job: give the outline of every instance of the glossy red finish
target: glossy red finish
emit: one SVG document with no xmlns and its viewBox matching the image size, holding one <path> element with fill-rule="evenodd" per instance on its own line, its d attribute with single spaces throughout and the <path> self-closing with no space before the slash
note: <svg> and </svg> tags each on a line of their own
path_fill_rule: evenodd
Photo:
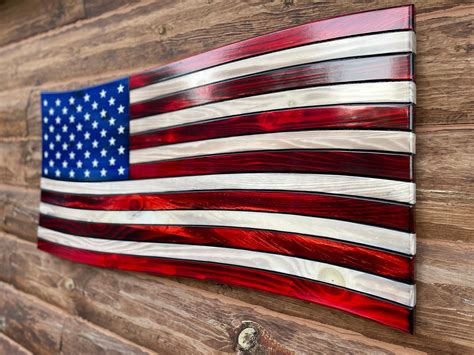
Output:
<svg viewBox="0 0 474 355">
<path fill-rule="evenodd" d="M 412 105 L 343 105 L 336 106 L 294 109 L 266 112 L 237 116 L 200 123 L 170 128 L 142 134 L 138 134 L 130 136 L 130 146 L 131 150 L 185 142 L 251 134 L 318 129 L 387 129 L 410 130 Z"/>
<path fill-rule="evenodd" d="M 412 5 L 399 7 L 372 11 L 335 17 L 306 24 L 228 45 L 197 55 L 142 73 L 130 76 L 130 88 L 133 89 L 213 66 L 236 60 L 297 46 L 344 37 L 378 32 L 414 29 L 413 18 L 414 9 Z"/>
<path fill-rule="evenodd" d="M 295 298 L 346 311 L 353 314 L 361 316 L 406 332 L 413 332 L 413 309 L 408 308 L 349 290 L 329 285 L 286 275 L 228 265 L 146 257 L 140 257 L 128 255 L 95 252 L 67 247 L 38 239 L 38 248 L 53 254 L 73 261 L 96 266 L 153 273 L 162 275 L 188 277 L 239 286 L 249 287 L 259 290 Z"/>
<path fill-rule="evenodd" d="M 130 108 L 130 118 L 134 119 L 156 114 L 165 113 L 215 102 L 280 91 L 324 85 L 331 85 L 350 82 L 357 82 L 387 80 L 413 80 L 411 69 L 412 54 L 404 54 L 336 60 L 284 68 L 207 85 L 183 91 L 153 100 L 132 104 Z"/>
<path fill-rule="evenodd" d="M 263 151 L 222 154 L 155 162 L 135 164 L 130 165 L 129 178 L 136 179 L 228 173 L 276 172 L 295 173 L 320 173 L 352 175 L 411 181 L 410 167 L 412 156 L 405 154 L 390 154 L 343 151 L 330 151 L 286 150 L 284 151 Z"/>
<path fill-rule="evenodd" d="M 241 190 L 237 191 L 212 191 L 169 193 L 118 195 L 82 195 L 64 194 L 47 191 L 42 191 L 41 201 L 72 208 L 103 210 L 187 210 L 191 209 L 236 210 L 286 213 L 337 219 L 395 229 L 409 232 L 413 232 L 413 208 L 405 205 L 338 196 L 299 192 L 281 192 Z"/>
<path fill-rule="evenodd" d="M 414 258 L 358 245 L 298 234 L 261 230 L 221 227 L 198 227 L 143 225 L 123 225 L 79 222 L 41 215 L 40 220 L 40 225 L 47 228 L 70 234 L 86 237 L 134 241 L 202 245 L 237 248 L 295 256 L 307 259 L 315 260 L 372 273 L 399 281 L 413 283 L 413 270 Z"/>
</svg>

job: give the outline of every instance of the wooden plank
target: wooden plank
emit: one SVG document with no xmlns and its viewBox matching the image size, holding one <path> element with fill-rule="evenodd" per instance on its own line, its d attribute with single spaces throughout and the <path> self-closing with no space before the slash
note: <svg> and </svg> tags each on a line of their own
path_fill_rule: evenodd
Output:
<svg viewBox="0 0 474 355">
<path fill-rule="evenodd" d="M 80 352 L 92 354 L 106 352 L 113 352 L 119 354 L 148 354 L 152 352 L 81 319 L 70 315 L 63 311 L 37 298 L 24 293 L 5 283 L 0 282 L 0 291 L 2 295 L 0 299 L 0 313 L 4 318 L 5 325 L 2 332 L 15 341 L 36 354 L 62 353 L 69 354 Z"/>
<path fill-rule="evenodd" d="M 436 244 L 422 242 L 420 252 L 424 258 L 418 284 L 422 292 L 419 300 L 417 322 L 423 325 L 416 328 L 415 336 L 409 336 L 346 314 L 300 301 L 241 288 L 176 278 L 160 278 L 142 274 L 95 268 L 62 260 L 37 250 L 33 244 L 5 234 L 0 234 L 1 254 L 9 254 L 6 258 L 0 257 L 0 267 L 8 271 L 8 276 L 0 275 L 3 280 L 26 292 L 32 293 L 45 300 L 107 328 L 133 341 L 156 351 L 165 351 L 174 346 L 182 348 L 184 352 L 200 349 L 231 351 L 234 338 L 229 336 L 245 320 L 251 320 L 263 326 L 277 340 L 293 351 L 333 346 L 340 351 L 348 351 L 347 344 L 348 337 L 356 342 L 349 346 L 368 352 L 371 348 L 375 339 L 425 351 L 468 352 L 474 345 L 470 335 L 474 310 L 472 305 L 464 301 L 472 291 L 472 276 L 462 273 L 451 279 L 460 269 L 470 267 L 469 255 L 474 249 L 474 245 L 466 243 L 441 242 Z M 439 249 L 435 257 L 428 257 L 432 249 Z M 440 272 L 439 283 L 433 276 Z M 339 329 L 342 324 L 351 331 Z M 437 335 L 436 340 L 431 337 L 435 330 Z M 279 313 L 284 308 L 286 315 Z M 447 259 L 439 256 L 448 255 Z"/>
<path fill-rule="evenodd" d="M 55 0 L 46 2 L 39 0 L 31 0 L 23 1 L 8 0 L 0 2 L 0 22 L 2 25 L 0 28 L 0 46 L 19 41 L 29 37 L 73 22 L 84 17 L 84 9 L 81 0 Z"/>
<path fill-rule="evenodd" d="M 278 4 L 259 7 L 257 3 L 241 11 L 251 17 L 253 27 L 246 32 L 236 33 L 235 28 L 247 28 L 247 19 L 234 18 L 238 14 L 232 9 L 224 15 L 201 21 L 189 20 L 199 18 L 208 7 L 216 7 L 216 11 L 239 5 L 218 3 L 201 7 L 197 4 L 187 5 L 191 10 L 182 14 L 186 21 L 174 19 L 180 10 L 173 7 L 160 4 L 143 4 L 124 8 L 106 18 L 99 18 L 59 32 L 54 31 L 47 37 L 39 37 L 35 39 L 36 46 L 18 44 L 16 50 L 0 49 L 0 63 L 5 71 L 3 77 L 21 71 L 8 79 L 8 85 L 27 86 L 16 92 L 9 90 L 0 93 L 0 113 L 1 135 L 39 135 L 39 90 L 61 90 L 87 85 L 127 74 L 145 67 L 162 64 L 184 56 L 208 50 L 220 45 L 290 26 L 289 19 L 299 23 L 315 20 L 314 8 L 295 5 L 283 10 L 274 8 Z M 417 3 L 417 20 L 418 54 L 416 58 L 416 79 L 418 87 L 417 125 L 440 123 L 463 123 L 472 122 L 473 108 L 470 86 L 473 79 L 472 63 L 469 52 L 470 41 L 469 30 L 473 16 L 473 7 L 467 4 L 439 1 Z M 351 4 L 327 5 L 318 4 L 317 13 L 328 15 L 366 9 L 364 4 Z M 97 32 L 101 25 L 108 28 L 106 40 L 127 46 L 129 50 L 114 51 L 114 56 L 106 55 L 111 46 L 97 45 Z M 33 82 L 40 86 L 31 92 L 30 104 L 26 107 L 30 91 L 28 87 Z M 81 53 L 72 52 L 66 49 L 68 44 L 82 48 Z M 40 66 L 35 62 L 39 54 L 37 48 L 41 48 L 42 61 Z M 126 36 L 122 27 L 116 28 L 122 21 L 129 32 Z M 202 23 L 215 24 L 206 30 L 201 29 Z M 157 28 L 167 33 L 157 36 L 153 30 Z M 134 49 L 142 40 L 146 44 L 145 48 Z M 171 30 L 168 21 L 180 24 Z M 225 31 L 221 26 L 231 26 L 233 31 Z M 400 4 L 388 0 L 386 6 Z M 27 132 L 24 121 L 25 110 L 27 114 Z M 220 17 L 226 23 L 216 25 Z M 121 18 L 114 25 L 114 17 Z M 83 56 L 82 61 L 77 60 L 79 54 Z M 145 25 L 148 31 L 140 30 Z M 128 42 L 129 37 L 134 39 L 132 43 Z M 17 81 L 23 77 L 22 85 Z M 14 100 L 22 100 L 19 105 Z M 154 12 L 159 7 L 161 12 Z M 139 59 L 134 55 L 140 53 Z M 19 63 L 23 63 L 20 71 Z"/>
<path fill-rule="evenodd" d="M 0 351 L 2 354 L 17 355 L 27 355 L 32 354 L 32 353 L 6 336 L 2 333 L 0 333 Z"/>
<path fill-rule="evenodd" d="M 325 5 L 319 4 L 316 13 L 314 7 L 295 4 L 283 9 L 277 4 L 268 4 L 264 7 L 257 3 L 251 5 L 218 1 L 211 4 L 197 3 L 177 3 L 164 7 L 160 4 L 140 4 L 120 9 L 106 17 L 100 17 L 60 31 L 55 31 L 35 39 L 36 46 L 18 44 L 15 49 L 11 48 L 0 50 L 0 73 L 5 79 L 4 89 L 27 85 L 36 80 L 38 84 L 57 82 L 106 73 L 126 74 L 141 68 L 162 64 L 190 54 L 202 52 L 221 45 L 315 19 L 315 14 L 336 15 L 346 12 L 368 9 L 365 4 L 352 4 L 348 3 Z M 472 6 L 461 3 L 435 1 L 417 3 L 417 30 L 419 46 L 417 61 L 417 81 L 420 87 L 422 113 L 420 120 L 427 122 L 469 122 L 472 115 L 472 103 L 469 91 L 472 73 L 468 50 L 470 41 L 469 30 L 472 17 Z M 148 29 L 156 28 L 157 24 L 166 28 L 164 35 L 158 36 Z M 108 28 L 107 34 L 101 36 L 101 42 L 97 43 L 97 32 L 102 28 Z M 115 50 L 113 56 L 109 55 L 111 43 L 128 50 Z M 394 1 L 385 1 L 384 6 L 400 5 Z M 431 84 L 437 82 L 434 90 L 426 90 Z M 43 59 L 40 64 L 35 62 L 39 54 Z M 453 97 L 447 102 L 441 94 Z M 456 86 L 452 85 L 453 81 L 446 78 L 456 78 Z M 66 48 L 81 48 L 73 52 Z M 246 29 L 240 33 L 235 30 L 240 28 Z M 249 18 L 253 27 L 248 28 Z M 22 71 L 17 70 L 21 62 Z"/>
</svg>

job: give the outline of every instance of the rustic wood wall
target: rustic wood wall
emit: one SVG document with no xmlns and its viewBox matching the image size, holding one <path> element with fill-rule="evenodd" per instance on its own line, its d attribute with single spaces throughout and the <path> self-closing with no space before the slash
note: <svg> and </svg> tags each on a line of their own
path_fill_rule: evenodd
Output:
<svg viewBox="0 0 474 355">
<path fill-rule="evenodd" d="M 418 194 L 417 217 L 418 251 L 417 261 L 418 301 L 414 337 L 365 320 L 309 303 L 240 288 L 185 279 L 158 277 L 73 264 L 36 250 L 35 243 L 38 214 L 40 163 L 40 125 L 39 90 L 59 90 L 98 82 L 169 62 L 222 45 L 320 18 L 363 10 L 399 5 L 407 1 L 387 1 L 219 0 L 188 1 L 26 0 L 2 0 L 0 6 L 0 257 L 0 353 L 95 353 L 103 351 L 129 353 L 206 353 L 239 351 L 237 337 L 241 329 L 250 326 L 256 328 L 257 340 L 250 353 L 332 352 L 418 353 L 474 353 L 474 197 L 473 32 L 474 4 L 470 1 L 427 0 L 415 1 L 418 49 L 416 72 L 418 89 L 417 126 L 418 153 L 416 167 Z"/>
</svg>

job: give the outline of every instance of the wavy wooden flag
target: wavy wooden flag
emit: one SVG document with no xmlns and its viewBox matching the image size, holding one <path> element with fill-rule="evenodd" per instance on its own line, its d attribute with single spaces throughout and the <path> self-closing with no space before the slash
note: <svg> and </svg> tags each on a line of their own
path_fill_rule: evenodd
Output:
<svg viewBox="0 0 474 355">
<path fill-rule="evenodd" d="M 406 331 L 412 331 L 415 302 L 414 270 L 415 238 L 413 210 L 415 201 L 413 112 L 415 101 L 413 7 L 405 6 L 326 19 L 215 49 L 150 71 L 86 89 L 42 94 L 43 156 L 38 248 L 71 260 L 99 266 L 197 278 L 250 287 L 337 308 Z"/>
</svg>

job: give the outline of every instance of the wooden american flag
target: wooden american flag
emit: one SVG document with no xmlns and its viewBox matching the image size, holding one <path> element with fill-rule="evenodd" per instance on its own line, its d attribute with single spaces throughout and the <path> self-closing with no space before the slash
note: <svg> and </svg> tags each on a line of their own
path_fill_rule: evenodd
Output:
<svg viewBox="0 0 474 355">
<path fill-rule="evenodd" d="M 43 157 L 38 248 L 74 261 L 100 266 L 205 279 L 267 291 L 337 308 L 409 332 L 413 330 L 413 313 L 415 305 L 414 264 L 415 245 L 414 222 L 415 188 L 413 170 L 415 139 L 413 128 L 415 93 L 413 66 L 415 43 L 412 5 L 326 19 L 233 44 L 103 85 L 73 91 L 42 94 Z"/>
</svg>

